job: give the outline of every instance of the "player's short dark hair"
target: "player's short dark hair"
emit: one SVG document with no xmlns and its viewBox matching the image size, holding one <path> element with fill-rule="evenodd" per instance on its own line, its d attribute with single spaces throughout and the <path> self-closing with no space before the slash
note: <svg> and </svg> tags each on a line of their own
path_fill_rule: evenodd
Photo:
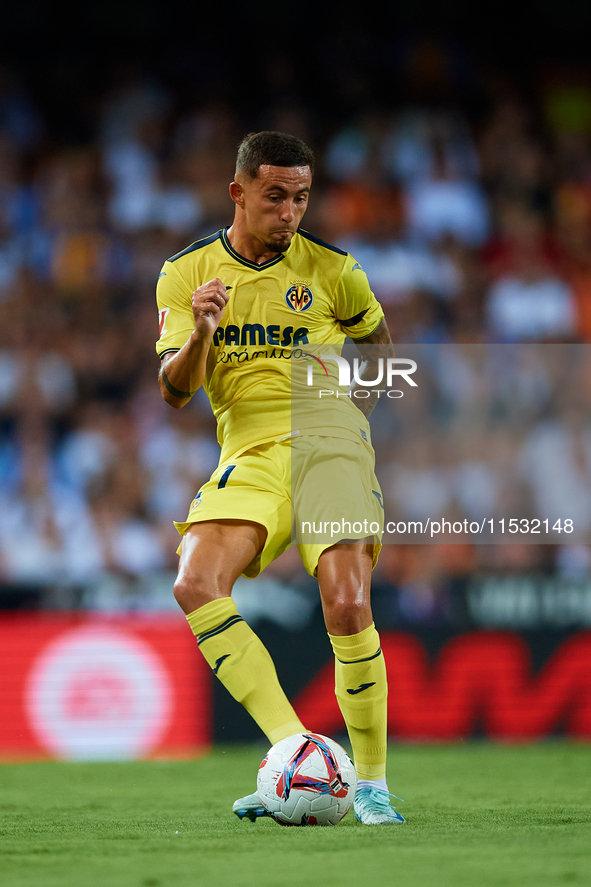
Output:
<svg viewBox="0 0 591 887">
<path fill-rule="evenodd" d="M 256 178 L 260 165 L 266 165 L 281 167 L 309 167 L 311 172 L 314 173 L 314 155 L 311 149 L 300 139 L 292 135 L 274 131 L 263 131 L 246 135 L 239 146 L 236 164 L 236 174 L 241 173 L 251 178 Z"/>
</svg>

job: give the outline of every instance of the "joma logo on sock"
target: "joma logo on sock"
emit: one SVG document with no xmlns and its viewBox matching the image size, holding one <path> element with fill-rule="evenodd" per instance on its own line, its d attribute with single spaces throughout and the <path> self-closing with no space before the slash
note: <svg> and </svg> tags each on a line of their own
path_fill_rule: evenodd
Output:
<svg viewBox="0 0 591 887">
<path fill-rule="evenodd" d="M 347 689 L 347 693 L 351 695 L 355 695 L 375 685 L 376 682 L 372 682 L 370 683 L 366 683 L 360 684 L 358 688 L 354 689 Z"/>
<path fill-rule="evenodd" d="M 225 654 L 217 659 L 215 665 L 212 670 L 215 675 L 217 675 L 220 667 L 224 660 L 228 658 L 232 654 Z"/>
</svg>

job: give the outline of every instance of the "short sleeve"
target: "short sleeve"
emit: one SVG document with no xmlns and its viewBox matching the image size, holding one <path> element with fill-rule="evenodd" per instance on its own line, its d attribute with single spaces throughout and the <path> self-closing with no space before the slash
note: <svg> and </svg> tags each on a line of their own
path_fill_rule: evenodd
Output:
<svg viewBox="0 0 591 887">
<path fill-rule="evenodd" d="M 191 289 L 173 263 L 166 261 L 158 278 L 156 291 L 159 321 L 159 338 L 156 344 L 156 350 L 159 356 L 169 351 L 178 351 L 184 345 L 194 328 L 194 320 L 191 305 L 192 294 Z"/>
<path fill-rule="evenodd" d="M 383 309 L 371 290 L 367 277 L 361 266 L 352 256 L 348 255 L 346 260 L 345 267 L 341 275 L 337 286 L 335 306 L 335 316 L 343 332 L 355 340 L 360 340 L 369 336 L 376 330 L 384 316 Z"/>
</svg>

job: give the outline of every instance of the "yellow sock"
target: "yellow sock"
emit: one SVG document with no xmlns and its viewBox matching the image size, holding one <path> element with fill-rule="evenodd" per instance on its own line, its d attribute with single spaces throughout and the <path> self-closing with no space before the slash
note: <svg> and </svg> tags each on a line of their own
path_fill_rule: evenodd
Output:
<svg viewBox="0 0 591 887">
<path fill-rule="evenodd" d="M 235 699 L 243 705 L 269 739 L 272 745 L 285 737 L 306 731 L 280 686 L 272 659 L 263 644 L 238 613 L 235 603 L 230 597 L 212 601 L 187 615 L 187 620 L 196 637 L 201 651 L 213 671 Z"/>
<path fill-rule="evenodd" d="M 346 724 L 353 752 L 358 779 L 377 780 L 385 778 L 387 746 L 387 681 L 385 664 L 378 633 L 373 624 L 359 633 L 349 636 L 329 636 L 335 655 L 335 693 Z"/>
</svg>

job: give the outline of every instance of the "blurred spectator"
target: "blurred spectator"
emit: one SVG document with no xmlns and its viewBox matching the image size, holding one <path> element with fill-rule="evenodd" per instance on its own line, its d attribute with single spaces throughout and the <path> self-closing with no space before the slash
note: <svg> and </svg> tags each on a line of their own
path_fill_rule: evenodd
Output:
<svg viewBox="0 0 591 887">
<path fill-rule="evenodd" d="M 435 113 L 419 108 L 414 108 L 393 118 L 382 146 L 381 154 L 384 167 L 393 179 L 408 184 L 435 179 L 444 171 L 451 178 L 461 180 L 476 180 L 479 170 L 479 160 L 466 120 L 450 111 Z"/>
<path fill-rule="evenodd" d="M 136 140 L 114 144 L 106 150 L 105 169 L 113 184 L 113 190 L 109 204 L 109 213 L 115 227 L 125 231 L 136 231 L 149 228 L 164 228 L 176 234 L 190 233 L 194 230 L 202 215 L 202 207 L 198 197 L 190 187 L 175 178 L 173 167 L 167 170 L 169 181 L 164 178 L 165 170 L 160 168 L 155 155 L 146 144 Z"/>
<path fill-rule="evenodd" d="M 482 179 L 492 199 L 492 207 L 499 218 L 509 208 L 518 208 L 521 213 L 530 214 L 549 213 L 552 199 L 549 183 L 550 169 L 541 138 L 534 136 L 533 112 L 515 95 L 502 98 L 494 107 L 480 137 L 480 151 Z"/>
<path fill-rule="evenodd" d="M 148 494 L 148 507 L 153 516 L 179 520 L 184 518 L 187 505 L 194 497 L 202 485 L 207 481 L 217 465 L 219 457 L 219 447 L 215 439 L 213 417 L 206 418 L 203 410 L 198 411 L 194 408 L 175 412 L 168 423 L 159 425 L 143 438 L 140 444 L 140 459 L 150 473 L 150 486 Z"/>
<path fill-rule="evenodd" d="M 491 334 L 502 341 L 525 341 L 551 339 L 569 340 L 574 336 L 576 328 L 576 304 L 572 288 L 556 272 L 552 252 L 547 246 L 539 216 L 512 211 L 506 214 L 504 233 L 497 243 L 494 258 L 492 250 L 489 254 L 492 269 L 500 273 L 488 292 L 486 309 L 488 324 Z"/>
<path fill-rule="evenodd" d="M 483 244 L 489 232 L 489 209 L 483 190 L 477 182 L 461 176 L 461 172 L 455 169 L 453 163 L 446 155 L 445 146 L 438 140 L 434 140 L 431 151 L 432 161 L 430 175 L 423 177 L 414 177 L 407 185 L 406 194 L 411 235 L 430 242 L 436 242 L 446 235 L 452 236 L 460 242 L 472 247 L 477 247 Z"/>
<path fill-rule="evenodd" d="M 576 311 L 573 291 L 565 281 L 554 275 L 546 273 L 537 263 L 528 261 L 528 256 L 523 256 L 518 273 L 501 277 L 492 286 L 488 294 L 487 314 L 491 335 L 502 341 L 525 341 L 573 338 L 576 327 Z"/>
<path fill-rule="evenodd" d="M 555 418 L 541 422 L 532 429 L 525 439 L 520 458 L 521 471 L 532 489 L 537 505 L 537 512 L 553 524 L 558 520 L 571 519 L 576 527 L 579 538 L 585 535 L 591 527 L 591 429 L 584 424 L 584 417 L 570 414 L 570 409 L 566 404 Z"/>
<path fill-rule="evenodd" d="M 0 71 L 0 136 L 6 137 L 15 149 L 22 151 L 30 149 L 41 141 L 43 133 L 43 122 L 38 109 L 29 96 L 15 71 L 7 67 L 2 67 Z"/>
</svg>

